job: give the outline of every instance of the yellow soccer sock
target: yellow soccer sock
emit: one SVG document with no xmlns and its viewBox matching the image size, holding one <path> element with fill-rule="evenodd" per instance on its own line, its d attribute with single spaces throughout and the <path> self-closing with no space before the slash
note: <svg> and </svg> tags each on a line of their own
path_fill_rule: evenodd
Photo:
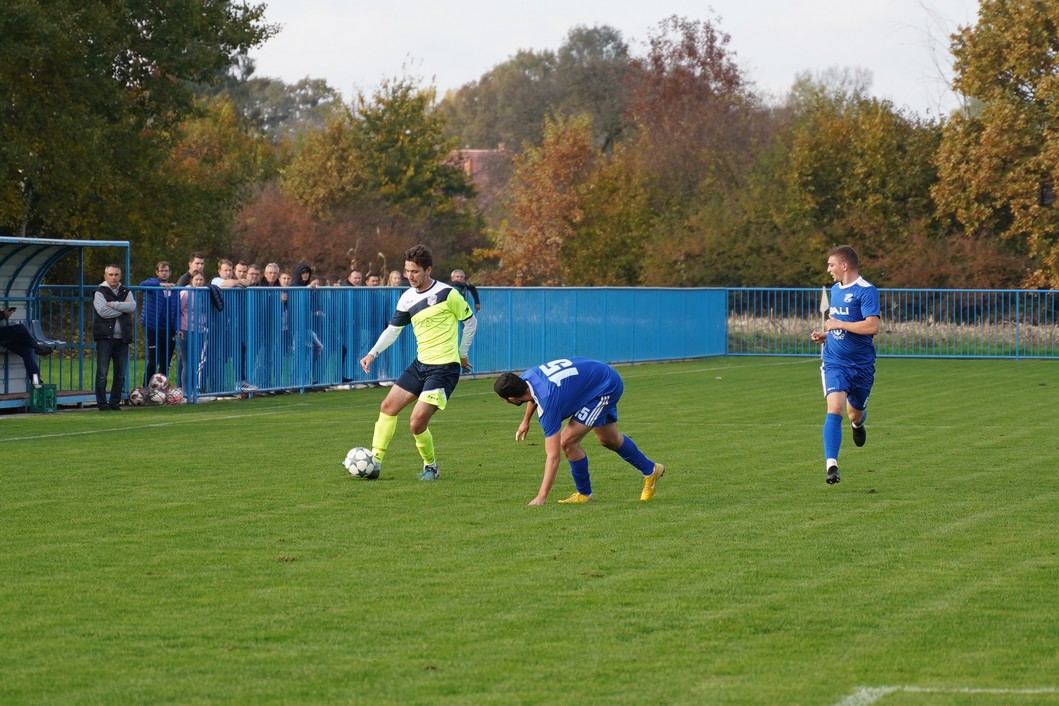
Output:
<svg viewBox="0 0 1059 706">
<path fill-rule="evenodd" d="M 372 453 L 378 463 L 382 463 L 384 457 L 389 444 L 395 432 L 397 424 L 397 416 L 391 416 L 380 412 L 377 422 L 375 423 L 372 444 Z"/>
<path fill-rule="evenodd" d="M 431 432 L 428 428 L 421 434 L 417 435 L 413 434 L 417 448 L 425 464 L 431 464 L 435 462 L 435 455 L 434 444 Z"/>
</svg>

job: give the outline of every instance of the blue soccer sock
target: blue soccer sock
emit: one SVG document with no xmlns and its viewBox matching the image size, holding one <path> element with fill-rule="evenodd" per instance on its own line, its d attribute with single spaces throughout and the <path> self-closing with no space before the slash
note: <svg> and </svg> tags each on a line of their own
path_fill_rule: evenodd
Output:
<svg viewBox="0 0 1059 706">
<path fill-rule="evenodd" d="M 635 444 L 628 436 L 624 436 L 622 446 L 615 451 L 619 456 L 639 470 L 643 475 L 647 476 L 653 473 L 655 464 L 642 453 Z"/>
<path fill-rule="evenodd" d="M 823 446 L 826 459 L 833 459 L 837 462 L 842 439 L 842 427 L 843 419 L 839 414 L 827 413 L 823 427 Z"/>
<path fill-rule="evenodd" d="M 571 472 L 576 490 L 583 495 L 588 496 L 592 495 L 587 455 L 578 461 L 569 461 Z"/>
</svg>

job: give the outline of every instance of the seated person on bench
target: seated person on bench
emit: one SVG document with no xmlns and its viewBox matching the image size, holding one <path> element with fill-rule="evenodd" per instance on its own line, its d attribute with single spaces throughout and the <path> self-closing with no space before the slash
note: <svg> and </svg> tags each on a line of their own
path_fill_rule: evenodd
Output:
<svg viewBox="0 0 1059 706">
<path fill-rule="evenodd" d="M 41 385 L 40 370 L 37 359 L 38 343 L 32 336 L 26 326 L 19 324 L 9 324 L 0 327 L 0 347 L 5 348 L 9 351 L 18 355 L 23 359 L 26 372 L 29 376 L 33 386 L 38 389 Z M 2 319 L 6 321 L 15 311 L 14 306 L 1 311 Z"/>
</svg>

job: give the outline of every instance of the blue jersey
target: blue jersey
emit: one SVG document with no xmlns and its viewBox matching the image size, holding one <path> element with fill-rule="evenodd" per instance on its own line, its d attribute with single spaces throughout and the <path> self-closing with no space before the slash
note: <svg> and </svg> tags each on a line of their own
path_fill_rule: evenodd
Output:
<svg viewBox="0 0 1059 706">
<path fill-rule="evenodd" d="M 871 316 L 880 317 L 880 308 L 878 290 L 871 284 L 859 276 L 857 280 L 847 285 L 836 283 L 831 290 L 829 317 L 837 321 L 850 322 L 860 322 Z M 873 336 L 853 333 L 838 328 L 828 332 L 823 353 L 824 364 L 843 365 L 857 367 L 874 367 L 875 353 Z"/>
<path fill-rule="evenodd" d="M 616 420 L 616 414 L 612 411 L 623 391 L 623 383 L 618 373 L 606 363 L 584 358 L 572 358 L 556 360 L 527 370 L 520 376 L 528 382 L 538 409 L 538 417 L 546 437 L 560 433 L 563 421 L 573 416 L 589 427 Z M 605 414 L 610 409 L 611 415 Z"/>
</svg>

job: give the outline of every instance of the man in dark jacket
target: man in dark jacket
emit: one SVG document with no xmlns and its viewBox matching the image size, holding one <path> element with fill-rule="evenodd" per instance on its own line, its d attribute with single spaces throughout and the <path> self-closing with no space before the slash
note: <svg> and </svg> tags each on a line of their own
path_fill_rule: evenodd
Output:
<svg viewBox="0 0 1059 706">
<path fill-rule="evenodd" d="M 21 324 L 9 324 L 0 327 L 0 346 L 12 353 L 19 355 L 23 360 L 26 372 L 32 384 L 36 388 L 41 387 L 40 369 L 37 357 L 37 352 L 42 352 L 39 345 L 32 335 L 27 327 Z M 0 310 L 0 318 L 6 321 L 16 310 L 15 306 Z"/>
<path fill-rule="evenodd" d="M 120 411 L 121 394 L 125 386 L 129 347 L 133 337 L 133 314 L 136 309 L 136 303 L 131 291 L 121 283 L 121 270 L 115 263 L 105 266 L 105 279 L 95 291 L 93 299 L 93 317 L 92 330 L 97 352 L 95 388 L 97 406 L 100 411 Z M 107 376 L 113 363 L 113 378 L 108 402 L 107 395 Z"/>
<path fill-rule="evenodd" d="M 141 319 L 146 331 L 146 356 L 144 380 L 144 386 L 148 386 L 152 376 L 157 372 L 167 376 L 175 348 L 175 337 L 179 322 L 179 297 L 170 289 L 175 285 L 170 281 L 171 265 L 165 261 L 159 261 L 156 266 L 156 276 L 140 282 L 140 287 L 158 287 L 159 290 L 145 291 L 141 313 Z"/>
</svg>

